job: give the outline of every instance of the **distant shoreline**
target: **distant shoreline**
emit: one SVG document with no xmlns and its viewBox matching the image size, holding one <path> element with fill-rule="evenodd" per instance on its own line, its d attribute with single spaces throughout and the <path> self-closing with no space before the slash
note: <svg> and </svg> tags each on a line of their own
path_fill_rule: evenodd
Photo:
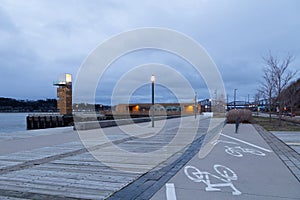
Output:
<svg viewBox="0 0 300 200">
<path fill-rule="evenodd" d="M 33 113 L 44 113 L 55 114 L 59 112 L 41 112 L 43 111 L 39 112 L 29 111 L 28 112 L 26 111 L 0 111 L 0 113 L 30 113 L 28 114 Z"/>
<path fill-rule="evenodd" d="M 34 101 L 28 100 L 19 100 L 10 98 L 0 97 L 0 113 L 17 113 L 42 112 L 49 113 L 53 112 L 57 112 L 57 100 L 55 99 L 38 100 Z"/>
</svg>

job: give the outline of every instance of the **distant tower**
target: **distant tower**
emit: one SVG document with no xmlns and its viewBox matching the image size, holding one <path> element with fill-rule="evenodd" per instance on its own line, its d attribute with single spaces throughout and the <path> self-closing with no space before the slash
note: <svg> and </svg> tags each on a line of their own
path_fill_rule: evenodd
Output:
<svg viewBox="0 0 300 200">
<path fill-rule="evenodd" d="M 57 97 L 59 98 L 57 102 L 57 107 L 59 110 L 60 114 L 65 115 L 71 115 L 72 113 L 72 75 L 70 74 L 64 74 L 64 76 L 60 78 L 58 83 L 54 83 L 55 86 L 58 86 L 57 91 Z"/>
</svg>

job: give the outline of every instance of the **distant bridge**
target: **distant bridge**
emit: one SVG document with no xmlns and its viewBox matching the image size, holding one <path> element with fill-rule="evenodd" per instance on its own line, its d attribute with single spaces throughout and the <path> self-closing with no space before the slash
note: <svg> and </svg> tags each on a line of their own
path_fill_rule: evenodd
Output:
<svg viewBox="0 0 300 200">
<path fill-rule="evenodd" d="M 255 111 L 253 110 L 257 110 L 258 106 L 259 107 L 264 109 L 267 104 L 267 100 L 263 99 L 265 100 L 261 100 L 257 102 L 238 101 L 233 101 L 228 103 L 227 106 L 227 110 L 236 109 L 234 108 L 239 109 L 249 109 Z"/>
<path fill-rule="evenodd" d="M 236 101 L 228 102 L 227 105 L 227 110 L 236 109 L 249 109 L 253 111 L 256 111 L 258 107 L 261 109 L 265 109 L 266 106 L 268 101 L 266 100 L 268 99 L 263 99 L 255 102 L 241 101 Z M 197 103 L 201 104 L 201 111 L 203 112 L 208 111 L 208 113 L 211 109 L 212 105 L 212 100 L 210 99 L 205 99 L 200 101 Z"/>
</svg>

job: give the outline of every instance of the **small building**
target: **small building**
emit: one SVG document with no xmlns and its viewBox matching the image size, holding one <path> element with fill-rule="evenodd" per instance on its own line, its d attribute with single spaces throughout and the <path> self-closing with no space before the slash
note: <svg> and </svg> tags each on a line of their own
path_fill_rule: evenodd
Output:
<svg viewBox="0 0 300 200">
<path fill-rule="evenodd" d="M 161 104 L 156 104 L 154 105 L 154 109 L 155 113 L 159 115 L 170 114 L 193 114 L 195 111 L 195 104 L 191 103 L 159 103 Z M 140 103 L 142 104 L 137 103 L 138 104 L 118 104 L 115 109 L 115 112 L 118 114 L 128 113 L 133 114 L 148 114 L 151 110 L 152 103 Z M 196 110 L 199 111 L 201 110 L 200 106 L 198 103 Z"/>
<path fill-rule="evenodd" d="M 58 86 L 57 91 L 57 95 L 58 99 L 57 103 L 57 107 L 61 115 L 72 115 L 72 75 L 70 74 L 65 74 L 64 76 L 60 78 L 59 82 L 54 83 L 55 86 Z"/>
</svg>

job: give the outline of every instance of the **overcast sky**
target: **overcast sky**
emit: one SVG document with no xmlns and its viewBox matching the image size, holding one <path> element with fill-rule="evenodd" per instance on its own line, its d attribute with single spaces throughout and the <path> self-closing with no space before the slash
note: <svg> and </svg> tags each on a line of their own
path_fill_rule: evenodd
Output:
<svg viewBox="0 0 300 200">
<path fill-rule="evenodd" d="M 74 82 L 81 65 L 91 52 L 100 44 L 114 35 L 128 30 L 145 27 L 158 27 L 176 30 L 196 40 L 209 54 L 219 69 L 222 76 L 229 99 L 233 99 L 233 89 L 238 88 L 237 95 L 238 100 L 245 100 L 249 93 L 251 101 L 261 80 L 263 67 L 262 56 L 268 55 L 269 51 L 281 58 L 288 53 L 294 54 L 295 58 L 289 69 L 293 70 L 300 69 L 300 11 L 300 1 L 296 0 L 201 0 L 172 0 L 147 1 L 133 0 L 128 1 L 106 0 L 89 1 L 55 0 L 0 0 L 0 96 L 21 99 L 35 99 L 56 98 L 56 88 L 52 86 L 62 73 L 72 73 Z M 124 66 L 123 74 L 129 68 L 124 65 L 135 67 L 144 63 L 155 62 L 174 67 L 185 64 L 184 60 L 164 52 L 146 50 L 120 59 L 113 64 L 120 66 L 114 71 L 113 66 L 107 73 L 107 80 L 102 80 L 98 87 L 97 102 L 102 103 L 108 103 L 112 88 L 115 83 L 122 74 L 122 66 Z M 181 71 L 190 82 L 197 94 L 199 99 L 208 98 L 203 81 L 193 76 L 193 71 Z M 131 101 L 139 101 L 149 95 L 148 86 L 141 86 L 136 92 Z M 161 91 L 165 91 L 162 101 L 166 101 L 174 96 L 166 88 L 160 87 Z"/>
</svg>

